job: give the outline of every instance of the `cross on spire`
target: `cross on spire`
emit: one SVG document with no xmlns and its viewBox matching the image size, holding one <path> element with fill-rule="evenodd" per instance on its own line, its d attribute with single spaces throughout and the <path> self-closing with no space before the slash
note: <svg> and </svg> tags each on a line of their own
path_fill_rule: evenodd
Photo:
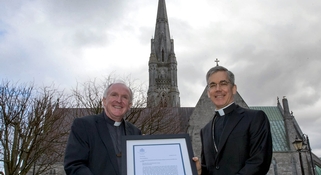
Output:
<svg viewBox="0 0 321 175">
<path fill-rule="evenodd" d="M 216 61 L 216 66 L 220 66 L 218 64 L 220 60 L 217 58 L 216 57 L 215 63 Z"/>
</svg>

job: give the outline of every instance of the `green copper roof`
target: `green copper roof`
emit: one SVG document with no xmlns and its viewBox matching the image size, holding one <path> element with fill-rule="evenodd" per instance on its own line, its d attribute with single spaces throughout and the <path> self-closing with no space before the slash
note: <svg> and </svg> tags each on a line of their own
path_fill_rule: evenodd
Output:
<svg viewBox="0 0 321 175">
<path fill-rule="evenodd" d="M 317 175 L 321 175 L 321 168 L 318 166 L 316 166 L 315 169 L 315 171 Z"/>
<path fill-rule="evenodd" d="M 265 112 L 270 122 L 272 136 L 273 148 L 273 152 L 278 151 L 289 151 L 288 145 L 287 143 L 285 127 L 283 117 L 281 112 L 277 106 L 250 106 L 250 109 L 261 110 Z"/>
</svg>

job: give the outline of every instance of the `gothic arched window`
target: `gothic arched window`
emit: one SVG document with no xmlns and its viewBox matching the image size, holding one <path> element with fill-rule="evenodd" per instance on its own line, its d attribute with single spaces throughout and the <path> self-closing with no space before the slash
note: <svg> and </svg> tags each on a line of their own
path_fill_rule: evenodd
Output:
<svg viewBox="0 0 321 175">
<path fill-rule="evenodd" d="M 162 48 L 162 62 L 164 62 L 164 50 Z"/>
</svg>

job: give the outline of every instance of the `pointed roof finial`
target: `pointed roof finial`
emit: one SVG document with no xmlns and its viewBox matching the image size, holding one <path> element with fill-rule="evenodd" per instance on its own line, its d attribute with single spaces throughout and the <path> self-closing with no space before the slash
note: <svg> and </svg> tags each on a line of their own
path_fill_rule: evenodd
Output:
<svg viewBox="0 0 321 175">
<path fill-rule="evenodd" d="M 218 64 L 220 60 L 217 58 L 216 57 L 215 63 L 216 61 L 216 66 L 220 66 Z"/>
</svg>

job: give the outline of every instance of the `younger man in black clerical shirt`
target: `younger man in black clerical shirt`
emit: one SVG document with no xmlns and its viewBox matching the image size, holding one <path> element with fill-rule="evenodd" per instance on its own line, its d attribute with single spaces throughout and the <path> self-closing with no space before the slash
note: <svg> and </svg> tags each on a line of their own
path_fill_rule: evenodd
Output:
<svg viewBox="0 0 321 175">
<path fill-rule="evenodd" d="M 193 158 L 197 165 L 200 174 L 203 175 L 263 175 L 268 173 L 271 162 L 272 154 L 272 141 L 269 121 L 266 115 L 263 111 L 254 110 L 242 108 L 234 103 L 234 95 L 237 91 L 234 75 L 231 71 L 221 66 L 217 66 L 210 69 L 206 75 L 206 79 L 208 86 L 207 92 L 208 96 L 214 104 L 219 114 L 215 114 L 212 120 L 205 126 L 201 130 L 202 151 L 201 152 L 201 164 L 197 157 Z"/>
</svg>

